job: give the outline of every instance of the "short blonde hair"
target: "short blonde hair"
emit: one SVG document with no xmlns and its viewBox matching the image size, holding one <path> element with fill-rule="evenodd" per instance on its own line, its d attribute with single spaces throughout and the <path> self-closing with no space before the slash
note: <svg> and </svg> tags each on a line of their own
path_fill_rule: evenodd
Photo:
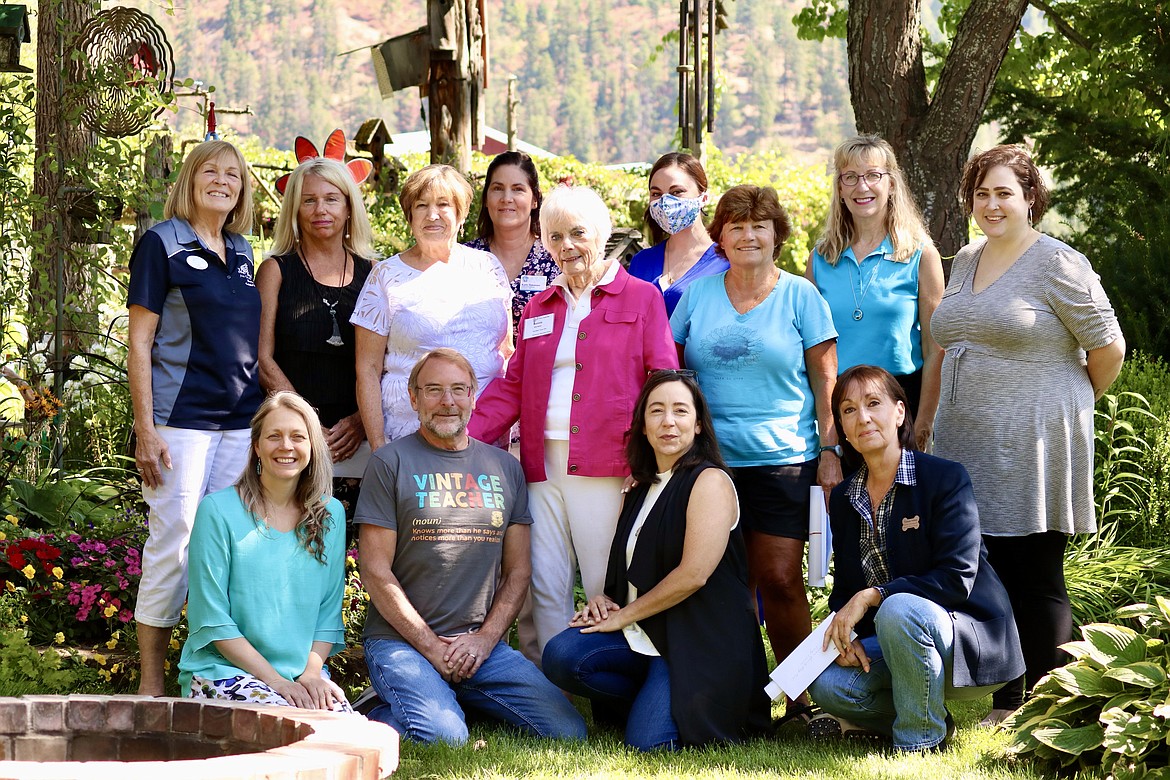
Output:
<svg viewBox="0 0 1170 780">
<path fill-rule="evenodd" d="M 223 228 L 230 232 L 240 234 L 251 233 L 253 225 L 253 189 L 250 171 L 244 158 L 237 148 L 226 140 L 204 141 L 194 147 L 183 162 L 176 181 L 166 201 L 164 208 L 164 219 L 170 219 L 177 216 L 190 222 L 197 212 L 194 194 L 194 180 L 199 168 L 208 161 L 230 156 L 240 169 L 241 185 L 237 202 L 229 214 Z"/>
<path fill-rule="evenodd" d="M 426 195 L 450 197 L 455 205 L 457 220 L 461 226 L 468 214 L 473 196 L 472 187 L 464 176 L 453 167 L 445 164 L 430 164 L 410 175 L 404 183 L 399 197 L 399 201 L 408 224 L 410 224 L 412 210 L 415 204 Z"/>
<path fill-rule="evenodd" d="M 893 258 L 895 262 L 908 262 L 913 255 L 925 245 L 933 243 L 924 225 L 922 216 L 913 198 L 891 145 L 877 135 L 865 134 L 846 139 L 834 151 L 833 171 L 834 182 L 826 226 L 815 247 L 830 265 L 835 265 L 846 248 L 850 247 L 857 236 L 852 214 L 843 203 L 837 178 L 846 167 L 866 161 L 872 161 L 889 175 L 890 191 L 886 209 L 885 226 L 894 250 Z"/>
<path fill-rule="evenodd" d="M 343 241 L 344 248 L 355 256 L 371 259 L 375 256 L 372 230 L 360 190 L 348 168 L 342 163 L 331 158 L 317 157 L 305 162 L 296 168 L 289 177 L 280 213 L 275 227 L 271 255 L 285 255 L 294 251 L 299 243 L 298 220 L 300 204 L 305 176 L 316 175 L 338 189 L 345 195 L 349 212 L 349 221 Z"/>
<path fill-rule="evenodd" d="M 546 197 L 541 207 L 540 218 L 541 238 L 546 250 L 553 251 L 547 242 L 547 238 L 556 226 L 567 229 L 576 226 L 584 227 L 599 238 L 599 254 L 604 258 L 606 245 L 612 231 L 612 223 L 609 211 L 601 197 L 591 188 L 584 186 L 559 185 Z"/>
</svg>

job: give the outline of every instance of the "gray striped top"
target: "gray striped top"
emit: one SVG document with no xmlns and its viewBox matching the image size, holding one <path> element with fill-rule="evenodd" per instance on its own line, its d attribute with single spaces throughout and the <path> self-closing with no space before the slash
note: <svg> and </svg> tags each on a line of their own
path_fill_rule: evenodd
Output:
<svg viewBox="0 0 1170 780">
<path fill-rule="evenodd" d="M 1000 277 L 976 295 L 971 284 L 985 241 L 970 244 L 958 253 L 942 300 L 932 318 L 932 333 L 945 351 L 940 402 L 935 424 L 935 454 L 963 463 L 971 474 L 983 533 L 996 536 L 1020 536 L 1052 530 L 1068 533 L 1093 532 L 1096 528 L 1092 489 L 1093 451 L 1093 392 L 1085 365 L 1085 352 L 1108 345 L 1122 334 L 1111 305 L 1088 259 L 1059 240 L 1043 235 Z"/>
</svg>

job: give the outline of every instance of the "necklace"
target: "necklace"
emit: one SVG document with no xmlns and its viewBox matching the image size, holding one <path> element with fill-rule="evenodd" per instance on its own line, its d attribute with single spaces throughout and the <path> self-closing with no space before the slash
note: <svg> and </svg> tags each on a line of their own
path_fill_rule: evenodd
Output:
<svg viewBox="0 0 1170 780">
<path fill-rule="evenodd" d="M 330 314 L 333 328 L 332 333 L 325 343 L 331 346 L 339 347 L 344 345 L 336 315 L 336 308 L 342 298 L 339 290 L 337 300 L 331 301 L 327 298 L 323 287 L 315 277 L 310 266 L 303 256 L 298 251 L 298 256 L 317 289 L 322 296 L 322 301 Z M 343 253 L 341 272 L 339 281 L 344 282 L 344 276 L 349 253 Z"/>
<path fill-rule="evenodd" d="M 863 319 L 864 314 L 862 308 L 862 304 L 867 293 L 876 277 L 878 271 L 880 267 L 880 259 L 875 264 L 867 282 L 862 285 L 861 265 L 858 263 L 858 287 L 860 290 L 860 297 L 858 294 L 858 290 L 853 287 L 851 278 L 851 291 L 853 295 L 855 303 L 855 308 L 852 316 L 855 321 L 859 321 Z"/>
</svg>

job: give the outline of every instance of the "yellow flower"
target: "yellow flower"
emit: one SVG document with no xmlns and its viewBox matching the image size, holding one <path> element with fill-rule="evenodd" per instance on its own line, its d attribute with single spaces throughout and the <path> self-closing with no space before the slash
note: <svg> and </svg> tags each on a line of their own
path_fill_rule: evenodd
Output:
<svg viewBox="0 0 1170 780">
<path fill-rule="evenodd" d="M 169 671 L 171 668 L 171 664 L 169 660 L 168 661 L 164 661 L 164 671 Z"/>
<path fill-rule="evenodd" d="M 110 668 L 110 672 L 115 674 L 119 672 L 121 668 L 121 664 L 115 663 Z"/>
<path fill-rule="evenodd" d="M 0 541 L 3 541 L 7 539 L 6 534 L 1 531 L 0 532 Z"/>
<path fill-rule="evenodd" d="M 28 617 L 25 613 L 20 616 L 21 623 L 24 624 L 28 622 Z"/>
<path fill-rule="evenodd" d="M 64 585 L 60 582 L 52 582 L 51 587 L 56 590 L 62 590 Z"/>
<path fill-rule="evenodd" d="M 180 650 L 180 644 L 178 640 L 174 638 L 170 639 L 170 648 L 176 650 Z"/>
<path fill-rule="evenodd" d="M 117 639 L 113 638 L 106 643 L 106 649 L 113 650 L 117 647 L 118 643 Z"/>
<path fill-rule="evenodd" d="M 32 565 L 29 564 L 21 570 L 24 575 L 28 580 L 32 580 L 35 576 L 36 571 Z"/>
<path fill-rule="evenodd" d="M 63 632 L 56 632 L 54 639 L 55 644 L 62 644 L 66 641 Z"/>
<path fill-rule="evenodd" d="M 105 681 L 109 682 L 112 677 L 111 673 L 105 669 L 99 669 L 98 673 Z"/>
<path fill-rule="evenodd" d="M 7 591 L 12 592 L 16 592 L 16 587 L 12 581 L 6 581 L 5 586 Z"/>
<path fill-rule="evenodd" d="M 59 580 L 63 578 L 63 570 L 60 566 L 55 566 L 51 571 L 52 575 Z"/>
<path fill-rule="evenodd" d="M 107 661 L 107 657 L 99 653 L 94 653 L 93 656 L 94 661 L 103 667 Z"/>
<path fill-rule="evenodd" d="M 19 526 L 19 519 L 15 515 L 7 514 L 5 519 L 10 523 L 15 526 Z"/>
<path fill-rule="evenodd" d="M 103 614 L 106 618 L 110 618 L 117 614 L 118 609 L 114 604 L 110 604 L 103 610 Z"/>
</svg>

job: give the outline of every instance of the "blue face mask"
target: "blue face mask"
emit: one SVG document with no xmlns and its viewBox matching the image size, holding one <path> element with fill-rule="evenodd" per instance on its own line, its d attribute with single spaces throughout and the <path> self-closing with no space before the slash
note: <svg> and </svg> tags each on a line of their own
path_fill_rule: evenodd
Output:
<svg viewBox="0 0 1170 780">
<path fill-rule="evenodd" d="M 657 200 L 652 202 L 649 209 L 651 217 L 659 227 L 671 235 L 676 234 L 691 227 L 697 219 L 705 200 L 703 195 L 696 198 L 682 198 L 669 194 L 664 194 Z"/>
</svg>

